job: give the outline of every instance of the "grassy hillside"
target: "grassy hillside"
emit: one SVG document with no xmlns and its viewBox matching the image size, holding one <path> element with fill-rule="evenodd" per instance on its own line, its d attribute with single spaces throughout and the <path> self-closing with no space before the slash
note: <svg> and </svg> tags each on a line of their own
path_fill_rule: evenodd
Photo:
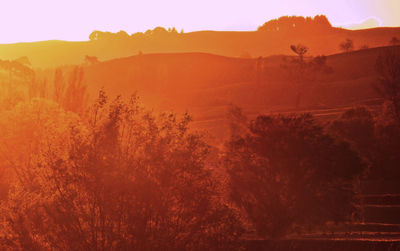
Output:
<svg viewBox="0 0 400 251">
<path fill-rule="evenodd" d="M 116 39 L 80 42 L 50 41 L 28 43 L 6 44 L 0 45 L 0 59 L 14 59 L 26 55 L 31 61 L 34 67 L 39 67 L 43 68 L 82 63 L 85 55 L 97 56 L 101 60 L 107 60 L 135 55 L 140 51 L 144 53 L 166 53 L 189 52 L 201 52 L 222 55 L 232 57 L 238 57 L 245 55 L 254 57 L 284 54 L 290 53 L 289 45 L 301 43 L 308 46 L 312 55 L 323 54 L 327 55 L 339 52 L 339 44 L 347 38 L 353 39 L 355 49 L 365 45 L 372 47 L 383 46 L 387 45 L 390 39 L 395 36 L 400 37 L 400 28 L 378 28 L 352 31 L 339 28 L 328 28 L 317 30 L 293 31 L 267 31 L 235 32 L 203 31 L 179 34 L 165 34 L 149 36 L 141 36 Z"/>
<path fill-rule="evenodd" d="M 302 111 L 312 111 L 316 116 L 331 118 L 336 116 L 348 107 L 360 104 L 370 105 L 373 109 L 381 102 L 373 87 L 377 79 L 375 64 L 376 59 L 386 48 L 382 47 L 342 54 L 335 54 L 327 57 L 327 65 L 332 68 L 332 73 L 319 74 L 311 85 L 306 88 L 300 106 L 295 110 L 295 94 L 287 70 L 281 66 L 288 60 L 289 56 L 273 56 L 260 59 L 252 59 L 232 58 L 203 53 L 188 53 L 146 54 L 111 60 L 89 66 L 84 67 L 85 79 L 92 97 L 96 95 L 99 89 L 103 87 L 110 96 L 121 94 L 125 96 L 137 92 L 143 101 L 148 105 L 156 109 L 183 112 L 188 111 L 194 115 L 195 122 L 199 127 L 212 130 L 219 134 L 225 131 L 225 115 L 230 104 L 235 104 L 243 108 L 247 115 L 252 117 L 260 113 Z M 48 82 L 52 82 L 53 71 L 42 72 L 42 77 L 47 76 Z M 63 69 L 68 72 L 69 67 Z M 264 65 L 261 69 L 258 65 Z"/>
<path fill-rule="evenodd" d="M 250 59 L 232 58 L 202 53 L 184 53 L 180 54 L 147 54 L 112 60 L 85 67 L 86 80 L 91 90 L 95 91 L 104 86 L 108 92 L 115 94 L 136 91 L 142 92 L 145 96 L 158 95 L 167 99 L 171 96 L 180 97 L 174 102 L 184 105 L 189 99 L 192 104 L 217 105 L 219 100 L 223 103 L 235 102 L 253 104 L 260 103 L 274 105 L 290 105 L 290 99 L 285 97 L 290 90 L 287 72 L 282 66 L 285 62 L 285 56 L 276 56 L 259 59 Z M 333 69 L 332 73 L 321 74 L 313 85 L 316 89 L 310 92 L 310 97 L 306 98 L 303 107 L 308 107 L 320 103 L 329 106 L 349 104 L 354 101 L 376 97 L 371 84 L 376 79 L 375 66 L 375 59 L 385 48 L 374 48 L 345 54 L 335 54 L 327 57 L 327 65 Z M 258 70 L 256 65 L 263 63 L 263 68 Z M 279 96 L 275 95 L 280 91 L 286 92 Z M 274 93 L 274 97 L 267 97 Z M 255 98 L 256 93 L 259 97 Z"/>
</svg>

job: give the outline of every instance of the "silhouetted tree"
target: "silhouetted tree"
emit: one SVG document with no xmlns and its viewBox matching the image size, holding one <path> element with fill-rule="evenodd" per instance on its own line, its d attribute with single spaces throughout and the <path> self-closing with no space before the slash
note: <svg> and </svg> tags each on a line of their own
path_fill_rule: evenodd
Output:
<svg viewBox="0 0 400 251">
<path fill-rule="evenodd" d="M 349 142 L 353 150 L 359 153 L 360 156 L 369 164 L 373 166 L 372 168 L 376 168 L 376 161 L 377 141 L 375 133 L 375 123 L 373 114 L 365 107 L 356 107 L 346 111 L 337 119 L 331 121 L 328 127 L 331 134 L 340 139 Z"/>
<path fill-rule="evenodd" d="M 295 16 L 283 16 L 277 19 L 273 19 L 265 23 L 257 29 L 260 31 L 271 31 L 278 32 L 299 31 L 301 32 L 304 31 L 330 29 L 332 26 L 325 15 L 318 15 L 313 18 L 309 17 Z"/>
<path fill-rule="evenodd" d="M 24 57 L 14 60 L 0 60 L 0 69 L 2 69 L 8 72 L 9 76 L 9 83 L 12 83 L 14 77 L 22 79 L 24 81 L 31 81 L 34 77 L 34 72 L 30 65 L 28 58 Z"/>
<path fill-rule="evenodd" d="M 400 40 L 396 37 L 392 37 L 392 38 L 389 43 L 389 45 L 394 46 L 400 45 Z"/>
<path fill-rule="evenodd" d="M 308 52 L 308 48 L 306 46 L 299 44 L 297 45 L 291 45 L 290 47 L 292 51 L 296 53 L 299 57 L 300 62 L 303 62 L 304 60 L 304 55 Z"/>
<path fill-rule="evenodd" d="M 97 31 L 98 30 L 94 31 L 89 35 L 89 40 L 92 41 L 109 41 L 117 38 L 116 34 L 111 32 L 107 32 Z M 120 33 L 123 34 L 123 33 L 124 32 Z"/>
<path fill-rule="evenodd" d="M 231 180 L 231 196 L 233 200 L 245 213 L 256 229 L 258 234 L 263 237 L 278 238 L 295 230 L 299 230 L 311 226 L 320 226 L 329 221 L 341 222 L 350 220 L 357 210 L 354 204 L 355 198 L 354 184 L 358 176 L 364 169 L 364 165 L 356 153 L 350 149 L 348 144 L 342 141 L 337 141 L 324 132 L 323 128 L 316 123 L 310 114 L 282 116 L 284 115 L 260 116 L 250 123 L 248 132 L 240 137 L 232 137 L 228 145 L 228 150 L 226 154 L 225 164 Z"/>
<path fill-rule="evenodd" d="M 297 54 L 298 58 L 292 60 L 287 62 L 283 67 L 288 71 L 289 81 L 293 84 L 293 88 L 295 93 L 295 107 L 298 108 L 300 104 L 302 97 L 304 93 L 311 85 L 315 80 L 315 76 L 318 72 L 329 73 L 331 72 L 331 68 L 326 65 L 326 57 L 324 56 L 311 57 L 306 61 L 304 57 L 308 50 L 306 46 L 300 44 L 296 46 L 294 45 L 290 46 L 291 50 Z"/>
<path fill-rule="evenodd" d="M 26 66 L 31 67 L 31 63 L 28 57 L 24 56 L 19 58 L 18 58 L 15 60 L 14 61 Z"/>
<path fill-rule="evenodd" d="M 343 51 L 347 53 L 353 50 L 354 48 L 354 44 L 352 40 L 347 38 L 344 42 L 340 43 L 339 48 Z"/>
<path fill-rule="evenodd" d="M 115 34 L 115 38 L 121 40 L 125 40 L 129 39 L 130 36 L 129 35 L 126 31 L 120 30 L 122 31 L 120 31 L 116 33 Z"/>
<path fill-rule="evenodd" d="M 99 64 L 98 63 L 100 62 L 96 56 L 90 56 L 86 55 L 84 59 L 85 63 L 89 65 Z"/>
<path fill-rule="evenodd" d="M 383 106 L 381 113 L 375 118 L 375 127 L 376 139 L 377 143 L 375 148 L 376 150 L 373 156 L 376 156 L 376 162 L 375 167 L 371 171 L 370 179 L 393 180 L 397 181 L 400 177 L 400 170 L 399 166 L 400 160 L 400 128 L 399 121 L 397 120 L 393 105 L 390 101 L 386 101 Z"/>
<path fill-rule="evenodd" d="M 62 106 L 65 110 L 75 112 L 73 113 L 82 114 L 85 110 L 88 99 L 87 84 L 86 86 L 83 79 L 84 75 L 83 69 L 80 67 L 75 67 L 70 74 L 69 79 L 65 84 L 63 75 L 61 70 L 57 69 L 55 73 L 54 84 L 54 92 L 53 99 Z"/>
<path fill-rule="evenodd" d="M 376 68 L 379 75 L 379 81 L 376 86 L 376 90 L 381 94 L 383 98 L 387 100 L 392 108 L 393 114 L 400 126 L 400 48 L 394 47 L 388 49 L 382 54 L 377 58 L 376 64 Z"/>
<path fill-rule="evenodd" d="M 89 36 L 89 40 L 91 41 L 95 41 L 99 40 L 99 37 L 100 31 L 93 31 Z"/>
</svg>

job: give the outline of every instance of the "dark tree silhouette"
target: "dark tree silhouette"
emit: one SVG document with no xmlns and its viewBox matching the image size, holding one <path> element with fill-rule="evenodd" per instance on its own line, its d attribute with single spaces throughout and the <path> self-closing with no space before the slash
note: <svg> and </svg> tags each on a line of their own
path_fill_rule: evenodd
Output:
<svg viewBox="0 0 400 251">
<path fill-rule="evenodd" d="M 300 62 L 303 62 L 304 60 L 304 55 L 308 52 L 308 48 L 306 46 L 299 44 L 297 45 L 291 45 L 290 47 L 292 51 L 296 53 L 299 57 Z"/>
<path fill-rule="evenodd" d="M 381 94 L 383 98 L 387 100 L 392 108 L 393 115 L 400 125 L 400 48 L 394 47 L 386 50 L 383 54 L 379 56 L 376 62 L 376 68 L 379 75 L 379 80 L 376 86 L 376 90 Z"/>
<path fill-rule="evenodd" d="M 328 128 L 331 134 L 340 139 L 349 142 L 353 150 L 357 151 L 362 158 L 370 165 L 371 165 L 373 169 L 377 168 L 375 162 L 376 164 L 377 141 L 375 133 L 375 124 L 374 117 L 370 110 L 365 107 L 355 107 L 344 112 L 339 118 L 334 120 L 330 122 Z"/>
<path fill-rule="evenodd" d="M 285 116 L 281 115 L 267 116 L 260 116 L 250 123 L 248 132 L 240 137 L 234 136 L 229 143 L 225 162 L 231 181 L 231 196 L 233 200 L 248 216 L 250 221 L 255 227 L 259 235 L 263 237 L 279 238 L 295 230 L 300 230 L 309 226 L 320 226 L 329 221 L 349 221 L 357 210 L 354 205 L 355 197 L 354 183 L 359 175 L 364 169 L 364 165 L 356 153 L 350 149 L 348 144 L 342 141 L 337 141 L 324 132 L 323 128 L 316 123 L 310 114 Z"/>
<path fill-rule="evenodd" d="M 332 69 L 326 65 L 326 56 L 309 57 L 309 59 L 305 61 L 305 55 L 308 51 L 308 48 L 303 45 L 300 44 L 296 45 L 291 45 L 290 47 L 292 51 L 298 55 L 298 58 L 289 61 L 285 60 L 286 64 L 282 66 L 288 71 L 289 81 L 293 84 L 293 88 L 295 93 L 295 106 L 297 109 L 300 105 L 303 94 L 311 87 L 315 80 L 316 74 L 321 73 L 331 73 Z"/>
<path fill-rule="evenodd" d="M 394 46 L 400 45 L 400 40 L 396 37 L 392 37 L 392 38 L 389 43 L 389 45 Z"/>
<path fill-rule="evenodd" d="M 86 55 L 84 59 L 84 62 L 89 65 L 99 64 L 98 63 L 100 62 L 96 56 L 92 56 Z"/>
<path fill-rule="evenodd" d="M 347 38 L 344 42 L 340 43 L 339 48 L 343 51 L 347 53 L 353 51 L 354 47 L 354 45 L 353 40 L 352 40 L 348 38 Z"/>
<path fill-rule="evenodd" d="M 257 29 L 259 31 L 266 32 L 286 32 L 290 31 L 294 32 L 299 31 L 299 32 L 315 30 L 326 30 L 331 28 L 332 26 L 326 16 L 322 15 L 318 15 L 313 18 L 309 17 L 295 16 L 284 16 L 277 19 L 273 19 L 265 23 Z"/>
</svg>

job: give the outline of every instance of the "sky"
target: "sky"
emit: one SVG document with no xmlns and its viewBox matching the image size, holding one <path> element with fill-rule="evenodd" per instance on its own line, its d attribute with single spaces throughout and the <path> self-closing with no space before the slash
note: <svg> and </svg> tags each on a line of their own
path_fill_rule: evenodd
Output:
<svg viewBox="0 0 400 251">
<path fill-rule="evenodd" d="M 325 14 L 334 26 L 357 28 L 363 28 L 377 26 L 400 26 L 400 0 L 255 0 L 169 0 L 44 0 L 0 0 L 0 43 L 30 42 L 56 39 L 60 40 L 79 41 L 87 40 L 90 33 L 94 30 L 109 31 L 116 32 L 120 30 L 124 30 L 129 33 L 142 32 L 158 26 L 169 27 L 175 27 L 179 32 L 182 28 L 185 32 L 201 30 L 255 30 L 266 21 L 286 15 L 313 16 L 320 14 Z"/>
</svg>

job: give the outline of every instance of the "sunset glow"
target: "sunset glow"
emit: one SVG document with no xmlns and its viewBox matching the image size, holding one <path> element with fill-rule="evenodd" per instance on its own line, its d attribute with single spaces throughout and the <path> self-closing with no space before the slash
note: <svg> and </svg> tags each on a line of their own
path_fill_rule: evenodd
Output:
<svg viewBox="0 0 400 251">
<path fill-rule="evenodd" d="M 92 30 L 105 30 L 115 32 L 123 29 L 129 33 L 142 32 L 157 26 L 174 27 L 179 31 L 182 29 L 186 32 L 201 30 L 254 30 L 268 20 L 282 16 L 289 15 L 314 16 L 318 14 L 325 14 L 333 25 L 345 27 L 362 23 L 371 18 L 377 22 L 367 22 L 365 28 L 378 25 L 387 26 L 400 26 L 400 0 L 343 0 L 331 1 L 309 0 L 304 1 L 292 0 L 282 1 L 260 0 L 238 1 L 227 0 L 215 1 L 210 0 L 200 1 L 185 1 L 181 0 L 163 1 L 153 0 L 145 1 L 115 0 L 117 1 L 91 0 L 84 1 L 76 0 L 40 0 L 36 1 L 26 0 L 3 0 L 0 4 L 0 43 L 6 43 L 51 40 L 85 41 Z"/>
<path fill-rule="evenodd" d="M 0 0 L 0 251 L 74 250 L 79 251 L 197 251 L 244 250 L 293 251 L 314 250 L 337 251 L 400 250 L 400 75 L 400 0 L 140 0 Z"/>
</svg>

